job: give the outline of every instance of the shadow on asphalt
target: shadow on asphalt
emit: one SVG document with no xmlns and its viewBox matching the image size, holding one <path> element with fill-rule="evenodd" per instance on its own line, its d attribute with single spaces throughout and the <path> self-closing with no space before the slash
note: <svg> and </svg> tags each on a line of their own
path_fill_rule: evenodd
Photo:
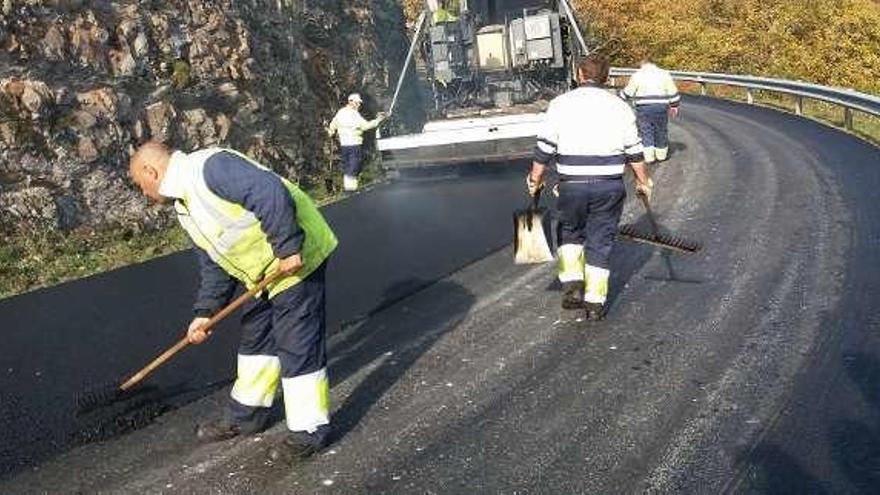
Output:
<svg viewBox="0 0 880 495">
<path fill-rule="evenodd" d="M 374 405 L 392 388 L 415 362 L 441 338 L 461 321 L 475 302 L 473 295 L 457 283 L 440 280 L 387 313 L 380 312 L 364 320 L 342 341 L 333 346 L 329 351 L 330 355 L 339 357 L 330 366 L 331 379 L 335 385 L 345 381 L 362 370 L 369 369 L 367 375 L 362 377 L 333 417 L 335 442 L 353 430 Z M 398 301 L 401 293 L 411 293 L 411 287 L 425 285 L 421 280 L 413 279 L 389 289 L 386 294 L 386 307 Z"/>
<path fill-rule="evenodd" d="M 865 353 L 860 353 L 845 358 L 843 366 L 847 375 L 857 386 L 868 406 L 867 418 L 854 409 L 852 415 L 861 419 L 843 419 L 832 422 L 827 428 L 827 446 L 834 464 L 851 484 L 854 493 L 875 494 L 880 483 L 880 384 L 880 363 L 875 356 Z M 797 464 L 796 460 L 772 442 L 758 446 L 755 450 L 743 454 L 740 459 L 749 466 L 746 493 L 803 493 L 820 494 L 831 493 L 827 485 Z M 821 443 L 816 448 L 823 449 Z"/>
<path fill-rule="evenodd" d="M 844 364 L 848 377 L 856 384 L 868 406 L 868 418 L 864 421 L 846 419 L 836 422 L 829 428 L 829 439 L 831 447 L 831 457 L 849 481 L 862 493 L 876 493 L 880 484 L 880 361 L 873 355 L 866 353 L 858 353 L 845 359 Z"/>
<path fill-rule="evenodd" d="M 685 151 L 689 148 L 685 143 L 681 142 L 672 142 L 672 140 L 669 144 L 669 152 L 668 159 L 670 160 L 674 157 L 676 153 Z"/>
<path fill-rule="evenodd" d="M 763 445 L 744 455 L 738 460 L 750 463 L 748 486 L 746 490 L 732 490 L 736 493 L 765 494 L 808 494 L 823 495 L 829 493 L 820 481 L 806 471 L 790 456 L 775 445 Z"/>
</svg>

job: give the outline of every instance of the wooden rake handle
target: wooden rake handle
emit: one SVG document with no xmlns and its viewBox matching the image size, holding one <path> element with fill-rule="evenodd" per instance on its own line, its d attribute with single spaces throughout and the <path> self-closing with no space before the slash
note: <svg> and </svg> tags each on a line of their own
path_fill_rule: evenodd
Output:
<svg viewBox="0 0 880 495">
<path fill-rule="evenodd" d="M 203 328 L 206 332 L 211 330 L 214 326 L 245 303 L 263 290 L 282 275 L 277 271 L 263 278 L 263 280 L 253 288 L 241 295 L 209 319 Z M 123 391 L 127 390 L 137 384 L 157 368 L 162 365 L 181 350 L 189 345 L 189 341 L 186 335 L 184 337 L 132 376 L 118 388 Z"/>
<path fill-rule="evenodd" d="M 649 221 L 652 229 L 652 232 L 655 237 L 659 237 L 659 229 L 652 211 L 649 200 L 646 195 L 638 191 L 637 194 L 641 200 L 644 206 Z"/>
</svg>

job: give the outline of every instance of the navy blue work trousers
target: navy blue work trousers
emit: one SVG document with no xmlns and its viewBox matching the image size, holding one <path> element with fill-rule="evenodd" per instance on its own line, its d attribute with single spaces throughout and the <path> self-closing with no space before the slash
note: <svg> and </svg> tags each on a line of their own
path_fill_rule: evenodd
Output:
<svg viewBox="0 0 880 495">
<path fill-rule="evenodd" d="M 648 147 L 661 148 L 668 148 L 669 143 L 668 138 L 668 105 L 644 105 L 636 107 L 637 122 L 639 133 L 643 146 Z"/>
<path fill-rule="evenodd" d="M 357 177 L 362 169 L 362 148 L 359 144 L 354 146 L 341 146 L 341 152 L 342 166 L 344 174 L 353 177 Z"/>
<path fill-rule="evenodd" d="M 325 368 L 327 363 L 326 339 L 325 286 L 326 260 L 301 282 L 277 294 L 270 299 L 264 294 L 245 305 L 241 320 L 242 333 L 238 351 L 240 355 L 261 355 L 278 356 L 281 367 L 281 378 L 289 378 L 312 373 Z M 230 417 L 239 422 L 250 420 L 259 408 L 246 406 L 230 399 Z"/>
<path fill-rule="evenodd" d="M 625 186 L 622 179 L 592 179 L 585 182 L 560 182 L 558 205 L 559 212 L 558 235 L 558 245 L 571 244 L 580 244 L 584 246 L 587 264 L 600 268 L 609 269 L 609 260 L 626 194 Z"/>
</svg>

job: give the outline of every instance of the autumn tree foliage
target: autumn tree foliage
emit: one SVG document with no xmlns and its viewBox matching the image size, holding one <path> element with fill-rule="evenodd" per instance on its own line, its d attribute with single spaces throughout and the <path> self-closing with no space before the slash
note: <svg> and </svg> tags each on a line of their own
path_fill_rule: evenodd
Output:
<svg viewBox="0 0 880 495">
<path fill-rule="evenodd" d="M 873 0 L 674 0 L 574 0 L 574 4 L 585 30 L 596 45 L 601 46 L 611 54 L 616 64 L 631 66 L 647 56 L 670 68 L 768 76 L 803 80 L 822 84 L 849 87 L 880 94 L 880 4 Z"/>
<path fill-rule="evenodd" d="M 404 11 L 408 18 L 412 20 L 416 19 L 419 13 L 424 9 L 426 4 L 425 0 L 400 0 L 402 5 L 403 5 Z"/>
</svg>

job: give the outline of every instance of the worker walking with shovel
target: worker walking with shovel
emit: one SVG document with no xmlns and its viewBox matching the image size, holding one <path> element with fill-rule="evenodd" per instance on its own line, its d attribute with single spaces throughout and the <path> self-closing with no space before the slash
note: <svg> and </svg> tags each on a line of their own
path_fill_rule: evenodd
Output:
<svg viewBox="0 0 880 495">
<path fill-rule="evenodd" d="M 236 151 L 214 148 L 186 154 L 152 141 L 138 148 L 130 163 L 130 176 L 147 197 L 157 202 L 173 201 L 179 222 L 195 243 L 200 265 L 201 280 L 194 308 L 196 315 L 186 332 L 190 344 L 203 343 L 208 337 L 209 317 L 228 303 L 239 283 L 254 291 L 265 277 L 272 277 L 271 283 L 244 307 L 235 381 L 226 413 L 222 418 L 198 425 L 197 436 L 204 441 L 219 441 L 240 435 L 256 433 L 270 426 L 270 413 L 279 383 L 283 392 L 287 428 L 292 432 L 280 448 L 273 449 L 273 457 L 306 457 L 326 446 L 330 430 L 326 345 L 324 275 L 326 262 L 337 245 L 336 237 L 311 199 L 292 183 Z"/>
<path fill-rule="evenodd" d="M 563 286 L 562 306 L 566 309 L 584 309 L 588 320 L 599 320 L 604 317 L 610 274 L 609 259 L 626 194 L 623 180 L 626 164 L 634 170 L 637 190 L 647 197 L 651 196 L 653 185 L 644 163 L 643 150 L 633 111 L 625 102 L 602 87 L 608 77 L 609 67 L 606 59 L 592 54 L 580 64 L 577 71 L 579 87 L 554 99 L 546 112 L 544 126 L 538 137 L 533 165 L 526 179 L 529 193 L 532 197 L 542 188 L 545 169 L 554 163 L 560 179 L 558 207 L 560 211 L 558 249 L 559 279 Z"/>
</svg>

